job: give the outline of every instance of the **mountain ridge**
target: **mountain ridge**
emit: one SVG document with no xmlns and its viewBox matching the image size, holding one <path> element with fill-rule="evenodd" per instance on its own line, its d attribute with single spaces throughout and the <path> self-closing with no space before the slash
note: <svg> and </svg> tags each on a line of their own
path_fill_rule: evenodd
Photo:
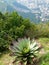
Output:
<svg viewBox="0 0 49 65">
<path fill-rule="evenodd" d="M 27 0 L 27 1 L 26 0 L 24 0 L 24 3 L 23 0 L 14 0 L 13 2 L 12 0 L 0 0 L 0 10 L 1 12 L 12 12 L 12 11 L 17 11 L 22 16 L 26 18 L 29 18 L 31 21 L 37 22 L 37 21 L 39 22 L 39 21 L 45 22 L 45 21 L 49 21 L 49 6 L 48 5 L 49 3 L 46 3 L 46 1 L 44 0 L 42 1 L 41 0 L 37 0 L 37 1 L 31 0 L 31 1 L 30 0 Z M 28 2 L 27 2 L 28 1 Z M 25 3 L 26 3 L 26 4 Z M 28 3 L 28 4 L 27 4 Z M 48 7 L 47 6 L 48 6 Z"/>
</svg>

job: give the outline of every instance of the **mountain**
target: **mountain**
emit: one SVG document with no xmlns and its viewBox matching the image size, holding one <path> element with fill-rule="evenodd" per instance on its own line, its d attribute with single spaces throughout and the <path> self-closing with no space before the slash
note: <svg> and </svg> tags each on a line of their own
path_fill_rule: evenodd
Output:
<svg viewBox="0 0 49 65">
<path fill-rule="evenodd" d="M 1 6 L 2 7 L 6 8 L 6 12 L 7 11 L 10 11 L 12 8 L 12 11 L 15 10 L 23 12 L 27 12 L 29 11 L 29 9 L 23 5 L 20 5 L 22 4 L 15 2 L 17 1 L 12 1 L 14 2 L 7 0 L 1 0 L 0 4 Z M 0 9 L 1 11 L 1 7 Z M 4 7 L 4 5 L 5 5 L 5 6 Z M 11 8 L 11 9 L 10 10 L 10 8 Z M 25 11 L 23 11 L 23 10 L 24 10 Z M 2 9 L 3 9 L 3 8 L 2 8 Z M 4 9 L 4 10 L 5 10 L 5 9 Z"/>
<path fill-rule="evenodd" d="M 10 4 L 8 1 L 4 0 L 5 1 L 2 0 L 0 3 L 0 7 L 1 5 L 0 10 L 0 11 L 4 13 L 4 12 L 8 12 L 17 11 L 19 15 L 23 16 L 25 18 L 29 18 L 31 21 L 38 22 L 35 17 L 35 14 L 31 13 L 30 10 L 30 9 L 23 5 L 15 1 L 11 2 L 10 0 Z M 4 8 L 3 9 L 3 7 L 4 7 Z"/>
<path fill-rule="evenodd" d="M 28 18 L 32 21 L 37 22 L 41 21 L 42 22 L 49 21 L 49 0 L 35 0 L 37 1 L 33 0 L 0 0 L 0 11 L 4 13 L 4 12 L 8 12 L 17 11 L 19 14 L 20 15 L 24 17 L 24 18 Z"/>
<path fill-rule="evenodd" d="M 36 18 L 41 18 L 39 19 L 43 22 L 49 21 L 49 0 L 17 0 L 17 2 L 18 2 L 24 5 L 30 9 L 32 13 L 34 13 L 36 16 Z M 24 3 L 22 3 L 22 2 L 23 2 Z"/>
<path fill-rule="evenodd" d="M 4 2 L 0 2 L 0 10 L 1 12 L 5 12 L 6 11 L 6 7 L 7 7 L 5 3 Z"/>
</svg>

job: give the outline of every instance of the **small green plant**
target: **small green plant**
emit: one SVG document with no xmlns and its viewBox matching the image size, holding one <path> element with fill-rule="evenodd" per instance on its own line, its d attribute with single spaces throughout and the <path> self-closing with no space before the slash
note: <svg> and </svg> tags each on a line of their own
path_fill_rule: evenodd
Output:
<svg viewBox="0 0 49 65">
<path fill-rule="evenodd" d="M 39 48 L 36 42 L 32 41 L 30 41 L 29 37 L 28 39 L 24 38 L 26 39 L 17 40 L 19 41 L 17 43 L 13 43 L 15 44 L 11 46 L 11 49 L 14 54 L 16 57 L 16 63 L 17 61 L 21 63 L 21 65 L 29 65 L 33 64 L 33 59 L 37 57 L 38 56 L 38 52 Z"/>
<path fill-rule="evenodd" d="M 49 52 L 47 53 L 41 57 L 40 61 L 40 65 L 49 65 Z"/>
</svg>

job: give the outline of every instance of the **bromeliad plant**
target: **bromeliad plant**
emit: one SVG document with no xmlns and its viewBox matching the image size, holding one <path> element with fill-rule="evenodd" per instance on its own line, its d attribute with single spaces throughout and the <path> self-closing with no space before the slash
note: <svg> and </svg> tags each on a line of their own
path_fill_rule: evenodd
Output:
<svg viewBox="0 0 49 65">
<path fill-rule="evenodd" d="M 30 41 L 29 37 L 28 39 L 24 38 L 26 39 L 17 40 L 19 41 L 13 44 L 15 45 L 11 46 L 12 53 L 13 52 L 16 57 L 16 62 L 20 62 L 21 64 L 22 65 L 31 65 L 33 63 L 33 59 L 37 57 L 37 55 L 39 48 L 36 42 L 32 41 Z M 17 65 L 17 64 L 16 63 L 16 65 Z"/>
</svg>

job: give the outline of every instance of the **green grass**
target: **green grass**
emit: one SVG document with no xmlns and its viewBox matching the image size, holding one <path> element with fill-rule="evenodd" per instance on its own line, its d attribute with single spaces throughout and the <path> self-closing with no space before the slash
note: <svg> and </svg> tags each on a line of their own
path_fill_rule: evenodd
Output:
<svg viewBox="0 0 49 65">
<path fill-rule="evenodd" d="M 43 55 L 40 60 L 39 65 L 49 65 L 49 53 L 48 53 L 44 55 Z"/>
<path fill-rule="evenodd" d="M 4 54 L 3 52 L 3 54 L 0 58 L 0 65 L 9 65 L 14 59 L 14 57 L 12 57 L 8 54 L 11 54 L 9 52 Z"/>
<path fill-rule="evenodd" d="M 45 50 L 45 51 L 49 50 L 49 38 L 40 38 L 39 37 L 38 42 L 40 42 Z"/>
<path fill-rule="evenodd" d="M 0 59 L 0 65 L 10 65 L 8 64 L 12 62 L 11 61 L 15 58 L 10 56 L 9 57 L 9 53 L 5 54 L 3 54 L 3 55 Z M 46 54 L 42 56 L 38 65 L 49 65 L 49 53 Z"/>
<path fill-rule="evenodd" d="M 48 53 L 42 56 L 42 58 L 40 60 L 39 65 L 49 65 L 49 42 L 49 38 L 40 38 L 37 40 L 40 44 L 41 42 L 41 44 L 46 52 L 47 50 L 48 52 Z"/>
<path fill-rule="evenodd" d="M 10 52 L 6 52 L 8 53 L 3 53 L 0 57 L 0 65 L 9 65 L 9 63 L 11 63 L 14 59 L 14 57 L 9 56 Z M 46 51 L 49 50 L 49 38 L 39 38 L 37 41 L 41 43 L 43 47 Z M 48 53 L 44 55 L 43 55 L 40 60 L 39 65 L 49 65 L 49 53 Z"/>
</svg>

